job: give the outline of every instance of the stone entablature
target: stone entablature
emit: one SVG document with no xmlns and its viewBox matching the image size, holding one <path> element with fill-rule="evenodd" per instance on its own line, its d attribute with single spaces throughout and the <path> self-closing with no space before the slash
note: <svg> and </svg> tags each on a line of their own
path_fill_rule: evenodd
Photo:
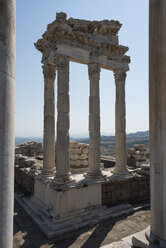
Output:
<svg viewBox="0 0 166 248">
<path fill-rule="evenodd" d="M 69 18 L 67 21 L 66 17 L 67 17 L 65 13 L 57 13 L 56 20 L 47 26 L 47 31 L 43 34 L 43 38 L 38 40 L 35 44 L 35 47 L 43 53 L 42 62 L 44 64 L 48 64 L 46 63 L 54 64 L 56 57 L 57 56 L 62 54 L 68 56 L 71 61 L 77 62 L 85 64 L 92 63 L 98 63 L 102 69 L 103 68 L 111 70 L 118 69 L 123 69 L 128 72 L 129 68 L 128 65 L 130 62 L 130 57 L 124 54 L 128 51 L 128 47 L 119 45 L 118 37 L 118 33 L 122 25 L 117 21 L 110 20 L 94 21 L 81 20 L 77 19 Z"/>
</svg>

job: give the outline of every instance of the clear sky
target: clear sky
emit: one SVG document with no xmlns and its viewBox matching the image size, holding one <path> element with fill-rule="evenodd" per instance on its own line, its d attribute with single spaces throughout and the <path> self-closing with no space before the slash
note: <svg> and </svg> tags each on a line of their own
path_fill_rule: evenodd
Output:
<svg viewBox="0 0 166 248">
<path fill-rule="evenodd" d="M 16 68 L 16 136 L 33 137 L 42 136 L 43 132 L 43 100 L 44 88 L 43 77 L 41 67 L 41 53 L 35 49 L 34 44 L 41 36 L 46 29 L 48 23 L 52 22 L 56 16 L 56 12 L 66 12 L 69 19 L 71 17 L 89 20 L 102 20 L 104 19 L 120 21 L 123 25 L 119 33 L 119 43 L 129 47 L 128 54 L 131 58 L 130 70 L 127 74 L 126 85 L 126 127 L 128 133 L 139 131 L 148 130 L 148 35 L 148 0 L 48 0 L 17 0 L 17 32 L 16 45 L 17 45 Z M 75 63 L 70 63 L 70 135 L 88 134 L 88 108 L 89 87 L 87 66 Z M 115 85 L 112 71 L 101 70 L 100 89 L 101 125 L 101 133 L 108 134 L 114 134 L 115 130 Z"/>
</svg>

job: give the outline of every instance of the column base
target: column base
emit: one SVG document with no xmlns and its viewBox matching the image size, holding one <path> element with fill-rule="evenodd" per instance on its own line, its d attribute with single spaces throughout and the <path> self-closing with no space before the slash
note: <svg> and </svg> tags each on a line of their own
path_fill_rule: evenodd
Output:
<svg viewBox="0 0 166 248">
<path fill-rule="evenodd" d="M 165 248 L 166 246 L 166 240 L 164 240 L 158 237 L 151 231 L 150 226 L 146 229 L 145 234 L 145 235 L 148 241 L 153 244 L 160 248 L 161 246 L 161 248 Z"/>
<path fill-rule="evenodd" d="M 127 165 L 122 167 L 118 166 L 115 165 L 113 172 L 115 175 L 124 175 L 124 176 L 129 174 L 129 169 L 128 171 Z"/>
<path fill-rule="evenodd" d="M 40 173 L 41 177 L 53 179 L 51 178 L 54 178 L 55 174 L 55 168 L 44 168 L 41 173 L 41 175 Z"/>
<path fill-rule="evenodd" d="M 89 180 L 96 181 L 97 180 L 98 181 L 103 180 L 101 181 L 105 180 L 104 181 L 106 180 L 106 176 L 102 174 L 102 171 L 98 171 L 100 172 L 87 172 L 85 175 L 85 180 Z"/>
<path fill-rule="evenodd" d="M 75 179 L 74 181 L 71 177 L 71 173 L 70 172 L 66 174 L 55 174 L 55 176 L 53 180 L 53 184 L 60 185 L 71 183 L 75 181 Z"/>
<path fill-rule="evenodd" d="M 134 246 L 135 247 L 146 248 L 150 247 L 155 248 L 165 248 L 166 246 L 166 240 L 165 240 L 158 238 L 155 234 L 154 235 L 150 229 L 150 225 L 148 228 L 144 230 L 133 235 L 132 239 L 132 243 Z"/>
</svg>

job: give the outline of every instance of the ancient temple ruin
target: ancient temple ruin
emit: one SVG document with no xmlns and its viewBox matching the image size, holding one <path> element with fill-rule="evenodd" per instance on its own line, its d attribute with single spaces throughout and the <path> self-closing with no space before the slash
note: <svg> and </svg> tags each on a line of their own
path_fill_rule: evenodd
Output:
<svg viewBox="0 0 166 248">
<path fill-rule="evenodd" d="M 43 166 L 42 171 L 35 180 L 34 195 L 28 199 L 23 199 L 22 204 L 27 211 L 32 214 L 34 219 L 47 236 L 51 237 L 56 234 L 65 232 L 91 223 L 95 223 L 110 216 L 117 209 L 111 210 L 102 204 L 102 184 L 108 182 L 116 178 L 131 177 L 127 167 L 126 148 L 125 93 L 125 85 L 126 73 L 129 69 L 130 57 L 124 54 L 128 51 L 128 47 L 119 45 L 118 35 L 121 25 L 118 21 L 89 21 L 70 18 L 68 20 L 65 13 L 57 13 L 56 20 L 47 26 L 47 30 L 39 40 L 35 43 L 35 47 L 42 53 L 42 58 L 44 81 L 44 131 L 43 154 Z M 89 108 L 89 134 L 88 169 L 86 174 L 75 175 L 70 173 L 69 141 L 69 127 L 70 117 L 69 108 L 69 62 L 71 61 L 87 65 L 90 85 Z M 113 71 L 115 79 L 116 95 L 116 164 L 113 172 L 103 172 L 101 168 L 100 155 L 100 99 L 99 90 L 100 72 L 101 68 Z M 56 165 L 55 162 L 55 110 L 54 83 L 57 71 L 57 84 L 58 94 L 57 98 L 56 155 Z M 131 204 L 124 204 L 119 207 L 120 211 L 124 211 L 131 212 Z"/>
<path fill-rule="evenodd" d="M 71 18 L 67 20 L 65 13 L 57 13 L 56 20 L 47 26 L 47 31 L 43 34 L 43 38 L 38 40 L 35 46 L 42 54 L 43 71 L 45 84 L 44 95 L 44 160 L 43 175 L 51 177 L 54 176 L 54 182 L 60 184 L 70 180 L 69 153 L 69 63 L 70 61 L 87 64 L 90 83 L 89 110 L 89 136 L 90 140 L 89 153 L 89 169 L 86 177 L 92 179 L 97 179 L 102 178 L 102 173 L 100 167 L 100 101 L 99 90 L 100 68 L 108 69 L 114 72 L 116 89 L 116 160 L 115 173 L 120 174 L 127 174 L 126 148 L 125 105 L 125 85 L 126 73 L 129 69 L 130 57 L 124 54 L 128 51 L 128 47 L 119 45 L 118 38 L 118 32 L 122 25 L 117 21 L 110 21 L 106 20 L 100 21 L 92 21 L 80 20 Z M 55 145 L 55 125 L 54 110 L 55 106 L 54 91 L 54 83 L 56 71 L 58 79 L 57 126 L 57 151 L 56 174 L 55 171 L 55 159 L 54 155 Z"/>
</svg>

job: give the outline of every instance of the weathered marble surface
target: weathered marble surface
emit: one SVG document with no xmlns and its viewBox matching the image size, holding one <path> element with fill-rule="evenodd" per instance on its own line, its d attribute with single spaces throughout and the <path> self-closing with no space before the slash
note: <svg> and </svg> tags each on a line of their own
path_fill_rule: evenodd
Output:
<svg viewBox="0 0 166 248">
<path fill-rule="evenodd" d="M 35 44 L 36 48 L 43 53 L 42 63 L 54 63 L 56 56 L 62 54 L 68 56 L 71 61 L 77 62 L 85 64 L 93 63 L 97 63 L 103 68 L 111 70 L 118 69 L 123 69 L 127 71 L 129 69 L 128 65 L 130 62 L 130 57 L 124 54 L 128 51 L 128 47 L 123 46 L 119 45 L 118 36 L 118 32 L 122 25 L 117 21 L 110 20 L 94 21 L 89 21 L 70 18 L 67 21 L 66 14 L 61 12 L 62 13 L 57 13 L 56 20 L 49 24 L 45 33 L 43 34 L 42 39 L 39 39 Z"/>
<path fill-rule="evenodd" d="M 88 67 L 88 71 L 90 83 L 90 87 L 89 106 L 89 166 L 88 171 L 86 177 L 89 178 L 95 179 L 99 178 L 103 175 L 102 174 L 100 166 L 101 161 L 100 158 L 100 99 L 99 90 L 100 70 L 100 66 L 97 64 L 89 64 Z"/>
<path fill-rule="evenodd" d="M 53 177 L 55 173 L 55 108 L 54 91 L 55 71 L 56 71 L 54 66 L 47 65 L 43 65 L 44 85 L 44 125 L 43 146 L 43 171 L 42 169 L 43 176 L 48 177 Z"/>
<path fill-rule="evenodd" d="M 125 93 L 125 86 L 126 72 L 123 70 L 115 70 L 114 75 L 115 79 L 116 91 L 115 112 L 115 135 L 116 155 L 116 162 L 114 170 L 115 175 L 116 174 L 128 174 L 127 163 L 126 143 L 126 112 Z"/>
<path fill-rule="evenodd" d="M 0 2 L 0 247 L 5 248 L 13 248 L 13 209 L 14 187 L 14 126 L 15 90 L 15 68 L 16 40 L 16 0 L 4 0 Z"/>
<path fill-rule="evenodd" d="M 166 0 L 150 0 L 149 29 L 149 55 L 150 53 L 149 62 L 149 93 L 150 101 L 149 105 L 150 117 L 150 149 L 151 175 L 151 211 L 152 217 L 151 226 L 151 230 L 158 240 L 158 244 L 165 242 L 164 247 L 166 247 L 166 179 L 166 116 L 165 112 L 166 102 L 166 38 Z"/>
</svg>

